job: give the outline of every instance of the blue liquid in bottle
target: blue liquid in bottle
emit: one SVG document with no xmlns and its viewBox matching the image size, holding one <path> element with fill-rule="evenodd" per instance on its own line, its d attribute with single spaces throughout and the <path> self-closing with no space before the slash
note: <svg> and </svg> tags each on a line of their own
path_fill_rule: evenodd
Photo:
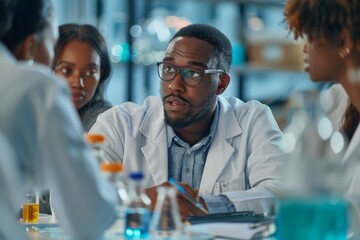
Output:
<svg viewBox="0 0 360 240">
<path fill-rule="evenodd" d="M 126 212 L 126 217 L 125 221 L 126 227 L 125 232 L 126 238 L 135 239 L 143 239 L 148 237 L 148 233 L 150 217 L 150 213 L 149 209 L 143 208 L 128 208 Z"/>
<path fill-rule="evenodd" d="M 346 240 L 348 226 L 347 211 L 347 203 L 341 199 L 333 199 L 329 197 L 313 197 L 315 198 L 303 199 L 291 199 L 283 200 L 280 205 L 278 215 L 276 220 L 277 226 L 277 234 L 276 239 L 281 240 Z"/>
<path fill-rule="evenodd" d="M 124 234 L 126 239 L 147 239 L 149 235 L 150 209 L 151 201 L 144 192 L 141 184 L 143 177 L 143 173 L 139 172 L 135 172 L 130 174 L 130 179 L 129 204 L 126 210 L 125 215 L 125 232 Z"/>
</svg>

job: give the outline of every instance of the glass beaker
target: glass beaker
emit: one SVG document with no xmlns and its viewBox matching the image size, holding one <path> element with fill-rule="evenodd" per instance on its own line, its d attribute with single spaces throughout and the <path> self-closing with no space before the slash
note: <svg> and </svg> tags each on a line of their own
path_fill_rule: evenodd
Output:
<svg viewBox="0 0 360 240">
<path fill-rule="evenodd" d="M 153 213 L 152 218 L 150 224 L 150 233 L 152 239 L 175 239 L 181 235 L 182 231 L 182 223 L 179 212 L 176 196 L 177 190 L 172 187 L 157 187 L 158 194 L 155 209 Z"/>
<path fill-rule="evenodd" d="M 39 219 L 39 195 L 36 191 L 30 190 L 29 189 L 26 193 L 26 198 L 24 203 L 22 207 L 22 221 L 28 223 L 38 223 Z"/>
</svg>

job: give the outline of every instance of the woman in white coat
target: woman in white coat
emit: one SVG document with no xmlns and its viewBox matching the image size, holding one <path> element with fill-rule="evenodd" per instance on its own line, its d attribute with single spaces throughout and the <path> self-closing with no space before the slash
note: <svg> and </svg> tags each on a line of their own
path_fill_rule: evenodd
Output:
<svg viewBox="0 0 360 240">
<path fill-rule="evenodd" d="M 341 1 L 329 0 L 323 1 L 319 0 L 311 1 L 306 1 L 290 0 L 285 7 L 284 11 L 289 27 L 294 33 L 296 37 L 303 36 L 307 36 L 307 54 L 308 70 L 312 79 L 333 79 L 338 81 L 342 85 L 354 107 L 360 112 L 360 19 L 358 14 L 360 11 L 360 1 L 346 0 Z M 338 180 L 344 182 L 346 198 L 348 197 L 350 205 L 350 212 L 353 219 L 352 223 L 355 234 L 358 236 L 352 239 L 359 239 L 360 199 L 360 136 L 359 119 L 357 116 L 356 121 L 350 123 L 355 126 L 351 140 L 343 158 L 342 162 L 345 169 L 345 179 Z M 308 14 L 310 12 L 315 14 Z"/>
</svg>

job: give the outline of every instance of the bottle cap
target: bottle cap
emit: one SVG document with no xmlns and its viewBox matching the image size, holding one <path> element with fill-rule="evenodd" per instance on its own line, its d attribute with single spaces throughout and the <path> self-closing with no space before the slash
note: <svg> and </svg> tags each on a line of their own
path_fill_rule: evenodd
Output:
<svg viewBox="0 0 360 240">
<path fill-rule="evenodd" d="M 139 171 L 140 172 L 131 172 L 129 175 L 130 179 L 135 180 L 140 180 L 144 178 L 144 176 L 143 172 Z"/>
<path fill-rule="evenodd" d="M 105 136 L 101 134 L 91 134 L 87 133 L 86 135 L 85 133 L 85 137 L 84 135 L 86 141 L 91 144 L 102 143 L 105 141 Z"/>
<path fill-rule="evenodd" d="M 113 173 L 117 172 L 121 172 L 123 169 L 123 164 L 119 162 L 101 162 L 101 170 L 104 172 L 111 172 Z"/>
</svg>

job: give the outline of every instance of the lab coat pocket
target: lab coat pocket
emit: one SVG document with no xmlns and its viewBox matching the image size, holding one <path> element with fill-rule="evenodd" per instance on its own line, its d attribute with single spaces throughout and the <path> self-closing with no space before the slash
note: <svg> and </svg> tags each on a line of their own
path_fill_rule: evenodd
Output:
<svg viewBox="0 0 360 240">
<path fill-rule="evenodd" d="M 242 174 L 240 177 L 226 181 L 220 181 L 215 184 L 215 194 L 225 193 L 226 192 L 240 190 L 245 190 L 245 174 Z"/>
</svg>

